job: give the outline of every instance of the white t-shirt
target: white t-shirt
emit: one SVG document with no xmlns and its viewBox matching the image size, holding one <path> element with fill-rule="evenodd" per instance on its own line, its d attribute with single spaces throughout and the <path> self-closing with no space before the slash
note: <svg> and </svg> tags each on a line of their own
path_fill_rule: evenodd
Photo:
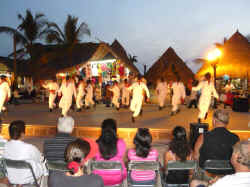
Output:
<svg viewBox="0 0 250 187">
<path fill-rule="evenodd" d="M 231 175 L 227 175 L 224 177 L 220 179 L 216 182 L 210 186 L 208 187 L 250 187 L 250 172 L 238 172 L 236 173 Z"/>
<path fill-rule="evenodd" d="M 43 165 L 42 164 L 42 156 L 39 150 L 34 145 L 26 143 L 20 140 L 11 140 L 7 142 L 6 142 L 5 146 L 4 155 L 3 153 L 4 158 L 15 160 L 24 160 L 30 163 L 31 164 L 33 169 L 36 176 L 36 178 L 40 178 L 43 175 L 45 175 L 45 169 Z M 34 182 L 31 171 L 30 170 L 24 169 L 19 169 L 7 168 L 8 178 L 11 184 L 27 184 L 32 183 Z"/>
</svg>

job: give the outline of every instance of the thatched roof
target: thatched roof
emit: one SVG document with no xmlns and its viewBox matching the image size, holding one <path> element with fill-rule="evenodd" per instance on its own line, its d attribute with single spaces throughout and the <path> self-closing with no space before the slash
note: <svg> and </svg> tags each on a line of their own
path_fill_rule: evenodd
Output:
<svg viewBox="0 0 250 187">
<path fill-rule="evenodd" d="M 38 79 L 46 79 L 55 76 L 56 73 L 60 72 L 64 72 L 75 71 L 77 66 L 83 65 L 89 61 L 94 61 L 108 58 L 112 58 L 120 59 L 124 64 L 124 65 L 128 67 L 133 71 L 137 72 L 138 70 L 133 67 L 124 57 L 120 57 L 120 55 L 115 52 L 112 47 L 105 43 L 81 43 L 77 44 L 72 47 L 74 48 L 60 45 L 40 45 L 36 47 L 36 51 L 40 51 L 40 56 L 37 60 L 38 67 L 36 67 L 39 71 L 39 75 Z"/>
<path fill-rule="evenodd" d="M 167 81 L 172 81 L 176 80 L 176 75 L 178 75 L 185 84 L 189 81 L 188 80 L 194 77 L 193 73 L 183 61 L 176 53 L 172 47 L 169 47 L 161 57 L 150 67 L 145 76 L 147 80 L 155 85 L 158 79 L 162 77 Z"/>
<path fill-rule="evenodd" d="M 237 30 L 224 44 L 221 48 L 222 50 L 222 56 L 219 60 L 216 70 L 216 75 L 217 77 L 221 77 L 225 75 L 228 75 L 233 78 L 242 78 L 247 76 L 250 77 L 250 44 L 246 38 Z M 213 71 L 212 67 L 209 63 L 205 63 L 200 69 L 195 76 L 198 77 L 198 78 L 202 76 L 206 73 L 209 72 L 213 75 Z"/>
<path fill-rule="evenodd" d="M 129 68 L 138 74 L 139 74 L 139 72 L 135 65 L 130 61 L 125 50 L 121 44 L 115 39 L 113 43 L 112 42 L 111 47 L 115 53 L 119 56 L 121 60 L 125 62 Z"/>
</svg>

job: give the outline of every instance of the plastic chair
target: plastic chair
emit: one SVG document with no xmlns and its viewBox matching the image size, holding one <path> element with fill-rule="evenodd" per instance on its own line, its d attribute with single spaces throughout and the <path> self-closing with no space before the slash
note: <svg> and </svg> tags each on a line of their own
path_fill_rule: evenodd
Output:
<svg viewBox="0 0 250 187">
<path fill-rule="evenodd" d="M 30 163 L 27 162 L 22 160 L 16 160 L 4 159 L 4 161 L 6 168 L 22 169 L 29 169 L 32 174 L 34 181 L 34 186 L 39 187 L 41 186 L 39 185 L 37 180 L 33 169 Z"/>
<path fill-rule="evenodd" d="M 130 161 L 128 164 L 128 187 L 132 186 L 135 187 L 141 187 L 162 186 L 161 182 L 161 178 L 159 174 L 160 172 L 160 163 L 157 161 Z M 133 183 L 130 178 L 130 173 L 134 170 L 146 170 L 155 171 L 156 175 L 156 182 L 153 184 L 141 184 Z"/>
<path fill-rule="evenodd" d="M 118 169 L 121 173 L 122 175 L 123 171 L 123 168 L 121 162 L 117 161 L 92 161 L 94 160 L 90 161 L 89 165 L 91 173 L 92 173 L 96 170 L 101 170 L 114 171 L 118 171 Z M 124 183 L 125 179 L 121 184 L 111 185 L 104 185 L 107 187 L 111 187 L 111 186 L 113 187 L 118 186 L 116 187 L 120 186 L 118 187 L 127 186 Z"/>
<path fill-rule="evenodd" d="M 172 171 L 188 171 L 188 172 L 192 170 L 195 172 L 197 171 L 197 167 L 198 165 L 196 161 L 192 160 L 188 160 L 184 162 L 178 161 L 169 161 L 167 165 L 166 172 L 165 174 L 168 175 L 169 172 Z M 189 187 L 189 180 L 188 182 L 183 184 L 173 183 L 168 183 L 168 181 L 164 181 L 166 182 L 168 187 Z"/>
<path fill-rule="evenodd" d="M 213 174 L 222 175 L 233 174 L 235 172 L 234 169 L 231 164 L 230 160 L 206 160 L 204 164 L 204 168 L 203 169 L 207 171 L 209 173 Z"/>
</svg>

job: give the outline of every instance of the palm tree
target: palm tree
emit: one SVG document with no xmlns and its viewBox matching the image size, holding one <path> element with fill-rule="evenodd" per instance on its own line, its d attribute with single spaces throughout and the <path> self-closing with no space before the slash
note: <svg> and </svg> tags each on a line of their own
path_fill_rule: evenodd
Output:
<svg viewBox="0 0 250 187">
<path fill-rule="evenodd" d="M 90 36 L 91 34 L 90 29 L 89 29 L 87 24 L 83 22 L 81 23 L 79 27 L 77 27 L 78 19 L 79 18 L 69 15 L 68 15 L 67 19 L 64 25 L 64 30 L 62 31 L 58 25 L 54 22 L 48 22 L 47 24 L 47 28 L 44 32 L 46 35 L 46 41 L 49 43 L 65 44 L 71 46 L 75 44 L 80 42 L 80 38 L 84 35 L 86 35 Z"/>
<path fill-rule="evenodd" d="M 134 56 L 133 54 L 133 56 L 129 54 L 128 56 L 131 63 L 133 64 L 138 62 L 137 57 L 138 56 Z"/>
<path fill-rule="evenodd" d="M 30 10 L 26 10 L 26 14 L 25 17 L 20 14 L 18 14 L 18 19 L 21 20 L 21 24 L 17 28 L 14 28 L 3 26 L 0 27 L 0 33 L 6 33 L 12 36 L 13 38 L 13 45 L 14 51 L 12 55 L 14 55 L 14 73 L 15 77 L 14 82 L 16 79 L 16 75 L 17 71 L 16 64 L 16 58 L 17 54 L 24 53 L 28 53 L 32 59 L 34 55 L 33 55 L 32 51 L 32 46 L 34 42 L 35 41 L 41 37 L 42 30 L 45 25 L 46 21 L 43 14 L 39 13 L 34 16 L 32 14 Z M 17 45 L 20 44 L 24 47 L 16 51 L 16 45 Z"/>
</svg>

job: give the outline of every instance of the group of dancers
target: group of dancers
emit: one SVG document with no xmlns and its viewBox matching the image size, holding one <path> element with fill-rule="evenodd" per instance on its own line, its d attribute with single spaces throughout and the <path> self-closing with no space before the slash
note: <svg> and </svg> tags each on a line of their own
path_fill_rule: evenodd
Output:
<svg viewBox="0 0 250 187">
<path fill-rule="evenodd" d="M 76 109 L 79 113 L 83 107 L 88 108 L 97 106 L 93 98 L 97 90 L 93 88 L 95 87 L 91 80 L 84 81 L 80 76 L 75 79 L 66 76 L 62 81 L 61 85 L 59 86 L 55 79 L 48 82 L 47 83 L 41 82 L 41 85 L 49 91 L 49 97 L 48 101 L 50 113 L 56 107 L 55 100 L 58 95 L 60 97 L 59 106 L 61 109 L 62 116 L 66 116 L 72 105 L 73 97 L 74 97 L 76 105 Z M 114 81 L 112 85 L 107 85 L 105 92 L 111 92 L 112 101 L 111 102 L 114 107 L 118 110 L 120 109 L 121 105 L 126 108 L 129 107 L 132 112 L 131 121 L 135 123 L 135 119 L 142 113 L 142 105 L 144 101 L 148 102 L 150 97 L 150 93 L 144 78 L 139 76 L 132 81 L 126 79 L 121 83 Z M 164 107 L 169 87 L 171 90 L 171 101 L 172 107 L 170 115 L 172 116 L 176 114 L 180 111 L 179 106 L 182 103 L 186 96 L 185 86 L 177 75 L 176 81 L 169 85 L 165 82 L 163 78 L 158 82 L 155 90 L 158 98 L 159 111 Z M 192 92 L 200 91 L 201 95 L 200 95 L 198 107 L 199 109 L 198 121 L 200 124 L 202 120 L 206 119 L 212 96 L 218 99 L 218 95 L 211 77 L 210 73 L 207 73 L 202 81 L 200 81 L 198 85 L 192 87 Z M 4 103 L 10 99 L 10 88 L 4 76 L 0 76 L 0 111 L 2 112 L 5 110 Z"/>
</svg>

